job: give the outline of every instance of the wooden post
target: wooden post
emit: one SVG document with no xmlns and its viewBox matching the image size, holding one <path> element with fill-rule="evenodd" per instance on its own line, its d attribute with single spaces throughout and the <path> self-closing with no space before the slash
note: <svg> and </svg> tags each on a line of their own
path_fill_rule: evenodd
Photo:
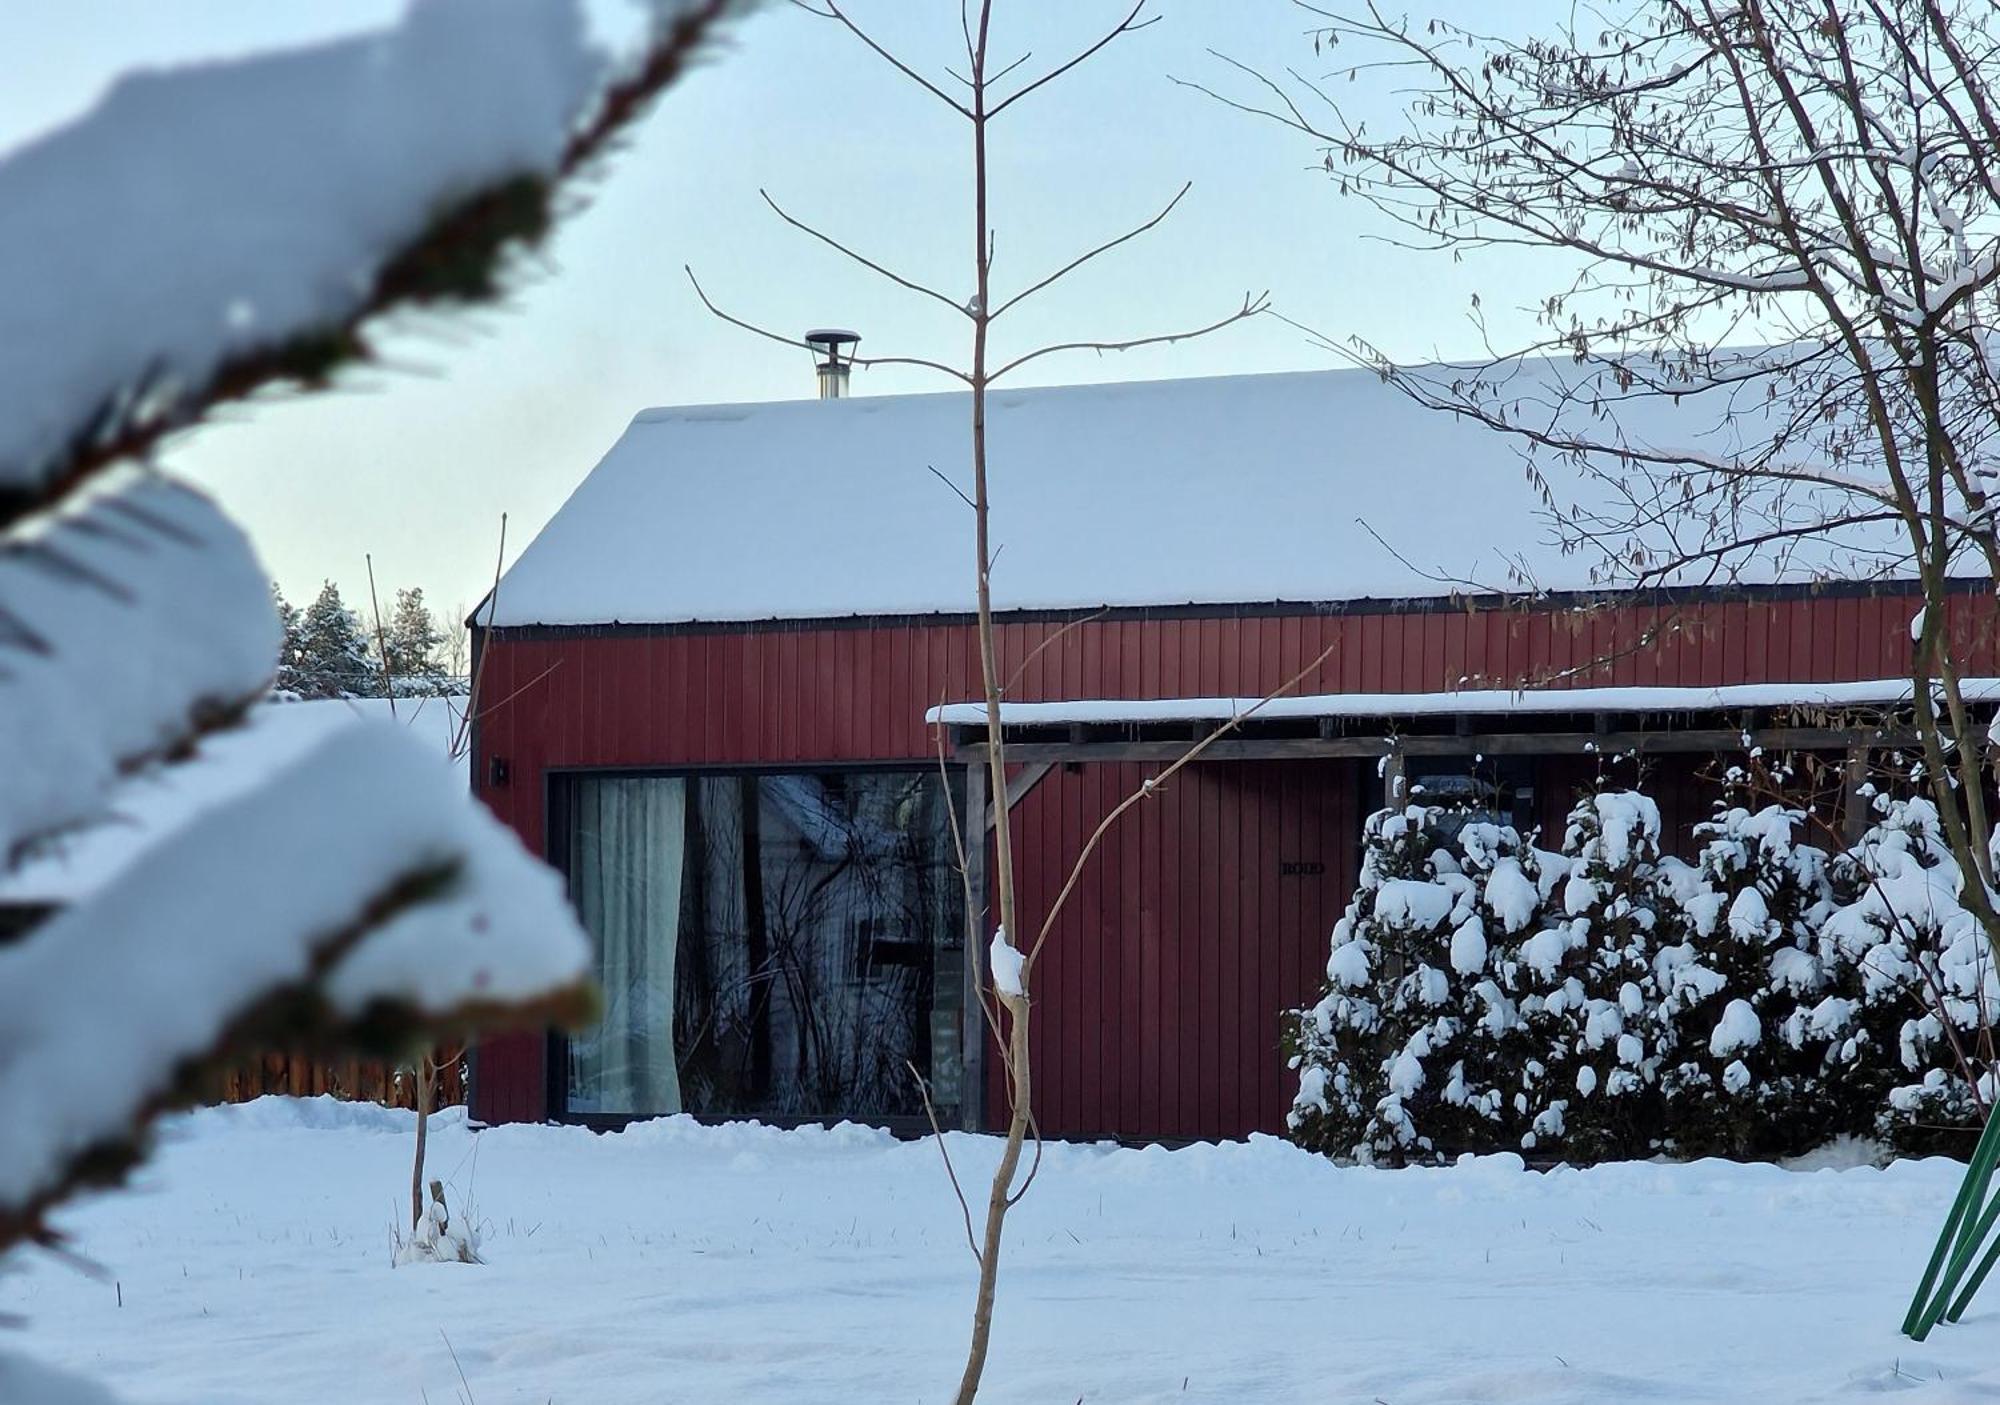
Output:
<svg viewBox="0 0 2000 1405">
<path fill-rule="evenodd" d="M 1870 808 L 1861 790 L 1867 782 L 1868 770 L 1868 749 L 1860 744 L 1848 747 L 1844 772 L 1843 799 L 1843 840 L 1851 848 L 1860 841 L 1867 829 Z"/>
<path fill-rule="evenodd" d="M 984 1123 L 985 1065 L 988 1036 L 980 995 L 982 969 L 986 958 L 987 855 L 989 818 L 987 768 L 980 760 L 966 766 L 965 807 L 966 889 L 970 898 L 965 916 L 961 1026 L 961 1119 L 965 1130 L 982 1131 Z"/>
</svg>

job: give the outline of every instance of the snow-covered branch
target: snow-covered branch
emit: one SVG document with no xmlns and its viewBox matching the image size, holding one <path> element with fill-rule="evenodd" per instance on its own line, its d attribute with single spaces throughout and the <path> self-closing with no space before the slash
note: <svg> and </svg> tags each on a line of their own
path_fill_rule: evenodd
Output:
<svg viewBox="0 0 2000 1405">
<path fill-rule="evenodd" d="M 105 888 L 49 921 L 0 956 L 0 1119 L 11 1131 L 0 1151 L 0 1246 L 48 1237 L 45 1212 L 76 1189 L 118 1179 L 139 1154 L 144 1123 L 198 1095 L 204 1071 L 263 1038 L 330 1050 L 389 1053 L 471 1023 L 572 1018 L 583 1012 L 590 950 L 556 879 L 486 812 L 468 803 L 452 765 L 393 725 L 359 724 L 343 730 L 252 794 L 215 807 L 146 852 Z"/>
<path fill-rule="evenodd" d="M 164 435 L 281 379 L 319 387 L 341 365 L 368 356 L 368 319 L 396 308 L 467 304 L 495 296 L 515 253 L 547 234 L 558 192 L 588 175 L 742 0 L 649 0 L 647 35 L 632 54 L 604 53 L 587 39 L 582 0 L 414 0 L 397 28 L 337 43 L 124 78 L 82 119 L 0 158 L 0 784 L 0 868 L 41 837 L 98 818 L 121 775 L 186 759 L 205 734 L 232 725 L 271 683 L 281 636 L 267 577 L 250 545 L 211 500 L 145 464 Z M 49 1214 L 81 1189 L 116 1183 L 142 1155 L 153 1119 L 202 1095 L 218 1068 L 268 1047 L 399 1057 L 477 1028 L 575 1022 L 590 1012 L 590 949 L 557 879 L 466 794 L 459 771 L 394 727 L 352 726 L 250 792 L 207 809 L 0 955 L 0 1249 L 56 1241 Z M 0 1398 L 100 1405 L 105 1396 L 0 1357 Z"/>
<path fill-rule="evenodd" d="M 72 510 L 35 519 L 0 542 L 0 868 L 24 842 L 93 817 L 120 772 L 181 750 L 200 730 L 227 721 L 269 686 L 279 635 L 263 569 L 246 539 L 205 495 L 157 475 L 134 473 L 106 487 Z"/>
<path fill-rule="evenodd" d="M 579 0 L 417 0 L 397 29 L 300 50 L 124 77 L 88 115 L 0 159 L 0 518 L 5 524 L 105 465 L 144 451 L 221 400 L 238 399 L 278 379 L 318 384 L 342 364 L 368 354 L 364 322 L 393 307 L 486 300 L 498 290 L 510 252 L 540 239 L 552 223 L 554 190 L 579 175 L 684 67 L 736 0 L 660 0 L 644 51 L 620 58 L 591 44 Z"/>
</svg>

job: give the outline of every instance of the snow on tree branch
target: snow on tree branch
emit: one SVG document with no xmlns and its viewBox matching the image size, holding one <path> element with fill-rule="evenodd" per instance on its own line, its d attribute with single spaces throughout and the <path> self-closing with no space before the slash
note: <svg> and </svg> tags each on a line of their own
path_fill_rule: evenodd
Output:
<svg viewBox="0 0 2000 1405">
<path fill-rule="evenodd" d="M 400 27 L 357 40 L 128 78 L 80 121 L 0 158 L 0 682 L 0 866 L 37 838 L 96 817 L 122 772 L 183 757 L 202 733 L 232 723 L 270 683 L 282 635 L 265 574 L 244 538 L 206 497 L 138 466 L 165 434 L 281 378 L 319 387 L 340 364 L 367 357 L 366 320 L 397 307 L 473 303 L 499 292 L 512 254 L 547 234 L 556 193 L 589 172 L 742 0 L 649 0 L 649 39 L 623 59 L 587 42 L 581 0 L 414 0 Z M 57 1239 L 47 1215 L 79 1190 L 116 1183 L 144 1153 L 147 1128 L 160 1113 L 195 1100 L 226 1062 L 267 1047 L 398 1056 L 478 1027 L 578 1022 L 590 1013 L 590 949 L 557 880 L 467 796 L 453 768 L 394 728 L 355 728 L 330 740 L 256 791 L 208 810 L 0 956 L 0 1250 Z M 103 1405 L 96 1390 L 0 1356 L 0 1398 Z"/>
<path fill-rule="evenodd" d="M 316 1047 L 385 1051 L 465 1025 L 576 1018 L 585 1013 L 589 949 L 556 876 L 529 856 L 497 821 L 467 801 L 453 767 L 392 725 L 348 727 L 251 795 L 215 808 L 141 857 L 106 888 L 0 955 L 0 1124 L 11 1129 L 0 1149 L 0 1246 L 49 1238 L 45 1212 L 76 1189 L 118 1180 L 142 1151 L 136 1127 L 197 1095 L 202 1075 L 215 1061 L 268 1036 Z"/>
<path fill-rule="evenodd" d="M 91 818 L 120 773 L 145 759 L 173 753 L 203 727 L 228 719 L 264 690 L 272 673 L 279 638 L 262 568 L 248 542 L 206 496 L 163 477 L 132 474 L 69 511 L 40 518 L 0 542 L 0 833 L 0 865 L 27 840 Z"/>
<path fill-rule="evenodd" d="M 506 253 L 547 233 L 555 185 L 582 172 L 680 71 L 736 0 L 653 0 L 655 22 L 645 51 L 622 62 L 588 42 L 580 0 L 416 0 L 397 29 L 301 50 L 127 76 L 89 114 L 0 161 L 0 433 L 0 525 L 20 516 L 103 465 L 145 450 L 213 405 L 283 378 L 317 385 L 342 363 L 368 354 L 362 321 L 394 306 L 477 301 L 495 294 Z"/>
</svg>

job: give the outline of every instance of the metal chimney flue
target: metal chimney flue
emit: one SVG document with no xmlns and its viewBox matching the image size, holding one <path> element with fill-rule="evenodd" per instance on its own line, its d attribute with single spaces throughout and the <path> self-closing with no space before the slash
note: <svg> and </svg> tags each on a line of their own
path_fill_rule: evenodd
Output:
<svg viewBox="0 0 2000 1405">
<path fill-rule="evenodd" d="M 802 340 L 817 352 L 816 363 L 819 394 L 820 399 L 846 398 L 849 393 L 850 370 L 854 359 L 854 350 L 860 339 L 858 333 L 840 329 L 816 329 L 807 332 Z"/>
</svg>

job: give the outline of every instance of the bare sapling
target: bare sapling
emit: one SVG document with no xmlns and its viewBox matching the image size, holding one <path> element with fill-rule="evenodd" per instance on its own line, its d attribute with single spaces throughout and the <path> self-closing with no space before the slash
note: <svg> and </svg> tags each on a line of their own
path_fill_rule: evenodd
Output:
<svg viewBox="0 0 2000 1405">
<path fill-rule="evenodd" d="M 435 1108 L 440 1069 L 459 1063 L 465 1056 L 464 1044 L 427 1048 L 417 1054 L 409 1069 L 415 1126 L 410 1195 L 412 1232 L 421 1227 L 426 1213 L 424 1191 L 426 1175 L 428 1123 Z M 380 609 L 371 553 L 365 555 L 373 628 L 384 692 L 393 718 L 397 715 L 397 690 L 394 655 Z M 462 762 L 470 753 L 473 721 L 479 715 L 480 671 L 474 667 L 463 710 L 452 719 L 446 742 L 449 758 Z M 481 610 L 490 614 L 496 600 L 505 559 L 506 515 L 500 517 L 494 581 Z M 416 705 L 449 705 L 443 700 L 425 699 Z"/>
<path fill-rule="evenodd" d="M 995 217 L 989 182 L 989 134 L 995 122 L 1017 103 L 1072 72 L 1109 45 L 1156 22 L 1141 0 L 1087 45 L 1033 77 L 1016 77 L 1030 54 L 997 65 L 990 59 L 994 0 L 960 5 L 965 68 L 935 82 L 888 48 L 852 18 L 841 0 L 793 0 L 798 7 L 840 26 L 888 66 L 964 121 L 970 140 L 970 296 L 948 294 L 895 271 L 788 212 L 766 193 L 762 198 L 783 222 L 909 293 L 934 301 L 965 320 L 970 355 L 963 365 L 906 355 L 853 357 L 854 367 L 916 366 L 943 374 L 968 389 L 970 493 L 959 492 L 971 510 L 979 678 L 987 728 L 984 755 L 988 794 L 1005 797 L 1008 765 L 1002 711 L 1007 689 L 994 623 L 987 397 L 990 388 L 1028 364 L 1063 351 L 1113 352 L 1169 344 L 1212 334 L 1268 311 L 1268 296 L 1252 293 L 1214 319 L 1185 329 L 1118 340 L 1088 339 L 1050 343 L 1009 355 L 996 354 L 991 331 L 1009 312 L 1091 261 L 1157 228 L 1189 192 L 1185 184 L 1149 217 L 1003 297 L 994 290 Z M 980 934 L 992 918 L 987 969 L 976 983 L 980 1011 L 997 1047 L 1006 1091 L 1006 1135 L 989 1184 L 978 1232 L 940 1132 L 938 1144 L 963 1208 L 978 1275 L 966 1360 L 955 1398 L 962 1405 L 975 1399 L 988 1358 L 1005 1222 L 1033 1181 L 1040 1160 L 1030 1036 L 1034 972 L 1044 944 L 1101 838 L 1121 818 L 1240 719 L 1227 724 L 1113 808 L 1077 855 L 1061 894 L 1047 912 L 1031 917 L 1020 911 L 1015 878 L 1013 821 L 1004 802 L 992 807 L 992 912 L 971 914 Z M 773 341 L 808 349 L 805 342 L 729 313 L 713 302 L 688 270 L 703 306 L 726 322 Z M 953 836 L 965 872 L 964 836 L 953 817 Z M 1293 687 L 1324 660 L 1324 655 L 1284 686 Z M 1023 1172 L 1031 1141 L 1037 1154 Z"/>
<path fill-rule="evenodd" d="M 412 1229 L 416 1228 L 423 1220 L 428 1123 L 435 1109 L 440 1070 L 458 1063 L 464 1056 L 464 1045 L 453 1045 L 445 1048 L 427 1050 L 415 1060 L 412 1070 L 412 1097 L 415 1114 L 414 1152 L 411 1183 Z"/>
</svg>

